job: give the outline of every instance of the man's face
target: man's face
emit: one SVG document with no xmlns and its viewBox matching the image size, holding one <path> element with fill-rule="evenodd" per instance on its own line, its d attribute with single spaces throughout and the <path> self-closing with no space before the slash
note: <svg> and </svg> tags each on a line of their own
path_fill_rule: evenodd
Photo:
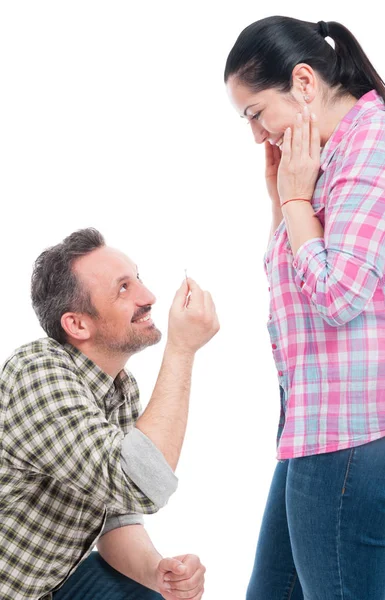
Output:
<svg viewBox="0 0 385 600">
<path fill-rule="evenodd" d="M 111 353 L 126 354 L 130 355 L 158 342 L 161 338 L 161 333 L 155 326 L 151 318 L 151 308 L 156 300 L 155 296 L 144 286 L 139 277 L 136 265 L 122 253 L 115 249 L 104 246 L 93 251 L 87 255 L 79 258 L 74 264 L 74 271 L 86 290 L 90 292 L 92 303 L 98 313 L 98 317 L 89 317 L 92 321 L 93 326 L 90 340 L 98 347 Z"/>
</svg>

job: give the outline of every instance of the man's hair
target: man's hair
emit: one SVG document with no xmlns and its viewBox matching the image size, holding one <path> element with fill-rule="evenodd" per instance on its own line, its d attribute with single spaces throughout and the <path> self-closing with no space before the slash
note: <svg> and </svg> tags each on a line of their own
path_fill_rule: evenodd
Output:
<svg viewBox="0 0 385 600">
<path fill-rule="evenodd" d="M 94 227 L 75 231 L 60 243 L 43 251 L 34 263 L 31 286 L 32 305 L 42 327 L 48 336 L 63 344 L 67 342 L 67 336 L 61 325 L 61 316 L 67 312 L 75 312 L 87 314 L 91 316 L 99 315 L 92 303 L 90 293 L 76 275 L 72 268 L 75 260 L 105 245 L 105 239 Z"/>
</svg>

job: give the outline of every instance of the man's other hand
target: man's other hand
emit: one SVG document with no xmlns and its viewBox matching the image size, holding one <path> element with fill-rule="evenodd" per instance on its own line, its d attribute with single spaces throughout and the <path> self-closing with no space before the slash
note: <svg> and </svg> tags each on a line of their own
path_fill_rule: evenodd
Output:
<svg viewBox="0 0 385 600">
<path fill-rule="evenodd" d="M 206 569 L 201 563 L 199 558 L 196 555 L 188 554 L 186 555 L 178 556 L 171 558 L 165 558 L 160 561 L 157 568 L 157 582 L 159 591 L 166 600 L 176 600 L 180 599 L 197 600 L 201 600 L 204 590 L 204 576 Z"/>
</svg>

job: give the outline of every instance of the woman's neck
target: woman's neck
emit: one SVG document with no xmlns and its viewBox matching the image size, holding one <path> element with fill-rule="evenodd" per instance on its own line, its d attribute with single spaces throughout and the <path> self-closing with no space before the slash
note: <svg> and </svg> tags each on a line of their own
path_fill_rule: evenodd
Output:
<svg viewBox="0 0 385 600">
<path fill-rule="evenodd" d="M 321 109 L 321 113 L 318 117 L 320 125 L 321 146 L 323 147 L 330 138 L 340 122 L 348 113 L 353 107 L 356 104 L 357 100 L 354 96 L 350 95 L 337 99 L 333 99 L 322 108 Z"/>
</svg>

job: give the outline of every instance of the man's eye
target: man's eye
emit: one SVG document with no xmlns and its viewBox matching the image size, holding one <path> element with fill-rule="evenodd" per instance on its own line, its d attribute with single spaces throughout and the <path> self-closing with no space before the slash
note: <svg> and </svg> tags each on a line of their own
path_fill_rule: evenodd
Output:
<svg viewBox="0 0 385 600">
<path fill-rule="evenodd" d="M 120 292 L 125 291 L 126 291 L 128 286 L 127 287 L 127 283 L 123 283 L 120 289 Z"/>
</svg>

